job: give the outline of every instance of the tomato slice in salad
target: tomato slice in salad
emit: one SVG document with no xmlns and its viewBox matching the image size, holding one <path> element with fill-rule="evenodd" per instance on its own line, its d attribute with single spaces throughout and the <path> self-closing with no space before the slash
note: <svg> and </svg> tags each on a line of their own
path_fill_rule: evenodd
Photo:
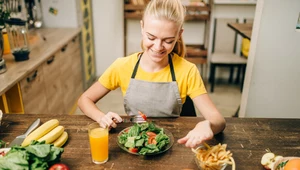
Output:
<svg viewBox="0 0 300 170">
<path fill-rule="evenodd" d="M 150 137 L 153 136 L 155 137 L 156 135 L 156 133 L 149 131 L 145 133 Z"/>
<path fill-rule="evenodd" d="M 155 140 L 155 136 L 150 136 L 148 139 L 148 144 L 157 144 L 157 141 Z"/>
<path fill-rule="evenodd" d="M 129 148 L 128 150 L 131 152 L 136 153 L 138 152 L 138 148 Z"/>
</svg>

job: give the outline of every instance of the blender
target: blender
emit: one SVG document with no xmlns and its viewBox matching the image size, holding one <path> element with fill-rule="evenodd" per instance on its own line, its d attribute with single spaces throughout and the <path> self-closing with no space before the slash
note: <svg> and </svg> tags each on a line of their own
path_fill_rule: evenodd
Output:
<svg viewBox="0 0 300 170">
<path fill-rule="evenodd" d="M 24 61 L 29 59 L 30 48 L 29 47 L 29 40 L 28 33 L 27 22 L 18 18 L 11 18 L 7 20 L 5 20 L 5 27 L 7 30 L 11 52 L 14 56 L 15 57 L 15 61 Z"/>
</svg>

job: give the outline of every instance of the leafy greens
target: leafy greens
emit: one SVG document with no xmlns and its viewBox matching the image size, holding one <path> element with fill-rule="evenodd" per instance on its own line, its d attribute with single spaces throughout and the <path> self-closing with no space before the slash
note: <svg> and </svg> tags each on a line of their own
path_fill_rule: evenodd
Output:
<svg viewBox="0 0 300 170">
<path fill-rule="evenodd" d="M 62 148 L 56 147 L 52 144 L 45 144 L 45 141 L 41 142 L 36 141 L 32 141 L 32 143 L 28 146 L 24 147 L 18 146 L 13 146 L 10 150 L 5 156 L 0 158 L 0 170 L 6 170 L 10 169 L 17 170 L 44 170 L 48 169 L 51 165 L 56 163 L 60 161 L 61 154 L 63 153 L 64 149 Z"/>
<path fill-rule="evenodd" d="M 137 148 L 140 155 L 144 155 L 151 154 L 159 152 L 163 150 L 167 147 L 170 142 L 170 138 L 165 134 L 164 129 L 159 127 L 155 126 L 155 124 L 151 122 L 147 122 L 143 123 L 135 123 L 128 131 L 124 131 L 123 133 L 118 136 L 118 143 L 130 150 L 130 148 Z M 151 136 L 147 135 L 147 132 L 152 132 L 156 134 L 154 140 L 155 138 L 155 142 L 149 143 L 149 138 L 151 138 Z"/>
</svg>

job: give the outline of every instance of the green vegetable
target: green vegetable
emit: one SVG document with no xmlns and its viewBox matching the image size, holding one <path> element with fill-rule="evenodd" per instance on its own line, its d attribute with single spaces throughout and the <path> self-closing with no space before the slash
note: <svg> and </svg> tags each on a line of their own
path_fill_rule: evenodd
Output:
<svg viewBox="0 0 300 170">
<path fill-rule="evenodd" d="M 5 142 L 2 140 L 0 140 L 0 148 L 5 148 L 6 146 L 6 142 Z"/>
<path fill-rule="evenodd" d="M 135 137 L 133 136 L 134 137 L 129 137 L 128 136 L 127 141 L 124 146 L 128 148 L 134 148 L 135 146 Z"/>
<path fill-rule="evenodd" d="M 127 149 L 132 148 L 137 148 L 139 154 L 144 155 L 155 153 L 163 150 L 170 142 L 170 140 L 168 136 L 164 133 L 164 129 L 159 127 L 155 126 L 155 124 L 151 122 L 150 123 L 146 122 L 144 123 L 139 123 L 141 124 L 135 123 L 126 133 L 126 131 L 122 134 L 118 136 L 118 142 L 127 148 Z M 148 141 L 150 137 L 147 134 L 147 132 L 153 132 L 156 134 L 155 139 L 156 143 L 153 143 L 149 144 Z"/>
<path fill-rule="evenodd" d="M 61 154 L 63 153 L 64 149 L 62 148 L 56 147 L 52 145 L 54 144 L 45 144 L 45 141 L 42 142 L 34 141 L 31 144 L 25 147 L 17 146 L 13 146 L 11 149 L 4 157 L 0 158 L 0 170 L 6 170 L 10 169 L 17 170 L 46 170 L 52 165 L 60 161 Z"/>
<path fill-rule="evenodd" d="M 280 170 L 278 169 L 284 168 L 285 164 L 286 165 L 289 160 L 288 160 L 284 162 L 281 162 L 276 168 L 276 170 Z"/>
</svg>

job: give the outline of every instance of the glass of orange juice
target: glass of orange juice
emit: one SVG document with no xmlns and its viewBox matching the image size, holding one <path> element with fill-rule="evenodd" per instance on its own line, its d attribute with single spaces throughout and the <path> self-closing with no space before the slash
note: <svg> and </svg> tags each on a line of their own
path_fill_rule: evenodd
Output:
<svg viewBox="0 0 300 170">
<path fill-rule="evenodd" d="M 108 145 L 109 139 L 109 131 L 107 127 L 105 128 L 100 127 L 99 123 L 95 122 L 88 125 L 88 131 L 90 144 L 90 148 L 91 152 L 92 160 L 95 164 L 102 164 L 108 161 L 109 153 L 109 149 Z"/>
</svg>

